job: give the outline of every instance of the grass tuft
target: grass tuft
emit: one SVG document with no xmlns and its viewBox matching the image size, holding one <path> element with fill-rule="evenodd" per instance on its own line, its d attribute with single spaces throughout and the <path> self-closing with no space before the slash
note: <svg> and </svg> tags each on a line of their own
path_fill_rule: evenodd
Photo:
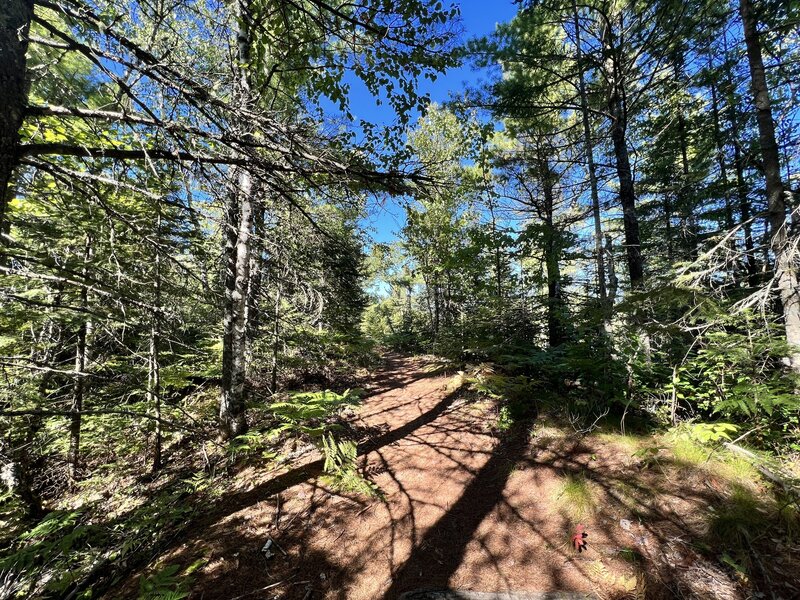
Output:
<svg viewBox="0 0 800 600">
<path fill-rule="evenodd" d="M 748 487 L 752 487 L 761 481 L 761 476 L 757 469 L 747 460 L 727 452 L 722 455 L 721 460 L 715 460 L 710 468 L 718 475 L 733 483 Z"/>
<path fill-rule="evenodd" d="M 592 515 L 596 512 L 598 503 L 595 492 L 592 488 L 591 483 L 582 473 L 578 475 L 566 475 L 563 480 L 557 491 L 555 500 L 561 511 L 574 520 L 578 520 Z"/>
<path fill-rule="evenodd" d="M 796 540 L 800 532 L 800 503 L 795 496 L 784 496 L 780 494 L 777 499 L 778 509 L 778 518 L 781 526 L 789 540 Z"/>
<path fill-rule="evenodd" d="M 675 459 L 686 466 L 700 466 L 707 462 L 710 454 L 709 449 L 701 445 L 689 437 L 683 436 L 677 436 L 673 438 L 670 448 Z"/>
<path fill-rule="evenodd" d="M 646 437 L 637 435 L 615 433 L 609 432 L 595 433 L 594 435 L 597 439 L 607 444 L 613 445 L 628 453 L 632 454 L 640 449 L 642 445 L 647 439 Z"/>
</svg>

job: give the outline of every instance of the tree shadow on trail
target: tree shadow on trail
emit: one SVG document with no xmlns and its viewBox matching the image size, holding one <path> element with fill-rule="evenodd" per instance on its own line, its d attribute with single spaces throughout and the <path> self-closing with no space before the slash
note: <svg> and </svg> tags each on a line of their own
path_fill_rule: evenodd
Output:
<svg viewBox="0 0 800 600">
<path fill-rule="evenodd" d="M 324 459 L 319 459 L 298 466 L 274 477 L 262 484 L 243 492 L 226 494 L 223 503 L 213 510 L 202 520 L 206 523 L 198 523 L 194 528 L 203 527 L 216 522 L 247 507 L 271 497 L 299 484 L 310 481 L 323 473 Z M 458 390 L 454 390 L 443 397 L 431 408 L 414 419 L 395 429 L 391 430 L 358 445 L 357 451 L 359 456 L 375 451 L 400 440 L 422 427 L 434 421 L 449 408 L 458 395 Z"/>
<path fill-rule="evenodd" d="M 365 389 L 366 393 L 361 399 L 366 399 L 397 389 L 403 388 L 417 381 L 442 375 L 447 371 L 447 366 L 443 364 L 433 364 L 419 357 L 410 357 L 399 354 L 392 354 L 387 356 L 383 365 L 378 371 L 379 377 L 366 384 Z"/>
<path fill-rule="evenodd" d="M 525 425 L 517 424 L 504 441 L 494 449 L 489 458 L 464 489 L 462 495 L 428 531 L 412 550 L 412 554 L 400 568 L 393 573 L 391 585 L 384 595 L 385 600 L 397 598 L 401 593 L 416 588 L 445 588 L 451 577 L 460 567 L 466 553 L 468 544 L 472 542 L 480 525 L 504 500 L 504 492 L 515 463 L 523 458 L 528 444 Z M 499 564 L 494 567 L 499 571 Z"/>
<path fill-rule="evenodd" d="M 318 459 L 294 467 L 247 491 L 227 494 L 220 503 L 194 522 L 186 533 L 177 537 L 170 546 L 173 550 L 166 549 L 159 554 L 170 556 L 169 561 L 184 564 L 197 559 L 194 541 L 202 541 L 210 535 L 217 545 L 227 548 L 225 552 L 226 558 L 215 561 L 202 575 L 198 574 L 194 590 L 203 590 L 204 597 L 219 598 L 236 597 L 246 585 L 255 593 L 274 582 L 271 566 L 284 575 L 295 570 L 302 563 L 304 571 L 312 564 L 316 573 L 328 573 L 330 579 L 305 581 L 309 578 L 291 574 L 286 580 L 290 588 L 284 591 L 285 597 L 305 597 L 308 589 L 323 587 L 327 597 L 345 600 L 348 576 L 324 554 L 311 548 L 307 538 L 311 533 L 304 525 L 312 521 L 314 513 L 333 497 L 317 479 L 323 472 L 324 460 Z M 281 546 L 289 555 L 277 554 L 273 562 L 266 564 L 261 553 L 266 533 L 255 534 L 247 520 L 240 519 L 236 513 L 270 499 L 291 488 L 302 485 L 311 486 L 312 494 L 308 509 L 295 524 L 292 536 L 286 537 L 277 532 Z M 385 432 L 358 445 L 357 452 L 360 457 L 376 452 L 409 436 L 434 421 L 447 411 L 460 393 L 454 389 L 441 397 L 426 411 L 400 426 Z M 290 556 L 299 563 L 278 566 Z M 353 502 L 354 510 L 360 510 L 357 503 Z"/>
</svg>

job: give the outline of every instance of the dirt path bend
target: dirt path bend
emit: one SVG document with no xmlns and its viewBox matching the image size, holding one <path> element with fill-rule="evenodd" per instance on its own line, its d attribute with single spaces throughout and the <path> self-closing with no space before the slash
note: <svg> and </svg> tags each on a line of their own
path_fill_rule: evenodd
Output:
<svg viewBox="0 0 800 600">
<path fill-rule="evenodd" d="M 579 555 L 568 544 L 574 521 L 557 508 L 556 498 L 565 473 L 581 473 L 606 459 L 598 451 L 575 444 L 562 453 L 549 450 L 546 456 L 531 446 L 524 435 L 505 443 L 489 432 L 487 407 L 465 402 L 447 388 L 450 377 L 431 375 L 423 360 L 395 357 L 376 375 L 372 394 L 358 411 L 356 425 L 369 433 L 367 441 L 360 445 L 364 470 L 383 493 L 383 500 L 345 497 L 331 492 L 320 480 L 319 461 L 264 479 L 255 471 L 247 488 L 233 494 L 227 512 L 165 560 L 187 564 L 201 557 L 206 564 L 194 577 L 193 597 L 208 599 L 261 598 L 316 598 L 357 600 L 394 599 L 410 589 L 447 587 L 488 592 L 512 591 L 597 591 L 598 579 L 613 578 L 626 567 L 615 555 L 637 533 L 600 525 L 619 521 L 618 515 L 598 515 L 588 521 L 590 550 Z M 260 549 L 270 537 L 278 548 L 275 557 L 266 560 Z"/>
</svg>

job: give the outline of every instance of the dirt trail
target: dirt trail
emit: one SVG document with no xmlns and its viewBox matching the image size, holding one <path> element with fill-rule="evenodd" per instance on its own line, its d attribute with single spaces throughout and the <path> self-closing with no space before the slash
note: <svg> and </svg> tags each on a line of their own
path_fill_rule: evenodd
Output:
<svg viewBox="0 0 800 600">
<path fill-rule="evenodd" d="M 636 478 L 635 469 L 620 462 L 620 456 L 577 440 L 548 440 L 546 450 L 521 435 L 504 442 L 489 432 L 487 408 L 468 403 L 448 390 L 449 377 L 429 375 L 422 360 L 394 357 L 376 376 L 371 388 L 377 392 L 367 398 L 357 414 L 355 426 L 367 432 L 367 440 L 359 446 L 365 471 L 384 493 L 383 500 L 344 497 L 331 492 L 319 481 L 320 463 L 315 460 L 279 475 L 241 474 L 237 480 L 253 476 L 247 487 L 232 495 L 225 514 L 166 558 L 166 562 L 188 563 L 203 556 L 207 565 L 196 574 L 193 598 L 318 598 L 359 600 L 392 599 L 411 589 L 445 587 L 484 591 L 611 590 L 633 567 L 619 558 L 619 548 L 633 546 L 644 556 L 655 546 L 660 532 L 635 523 L 626 529 L 619 528 L 619 512 L 610 508 L 587 519 L 589 550 L 579 555 L 568 544 L 575 521 L 558 509 L 556 499 L 565 474 L 585 474 L 602 487 L 615 478 Z M 658 520 L 679 533 L 695 526 L 676 515 L 690 512 L 705 499 L 689 495 L 674 499 L 669 515 L 660 515 Z M 277 555 L 267 561 L 259 551 L 270 536 L 279 547 Z"/>
</svg>

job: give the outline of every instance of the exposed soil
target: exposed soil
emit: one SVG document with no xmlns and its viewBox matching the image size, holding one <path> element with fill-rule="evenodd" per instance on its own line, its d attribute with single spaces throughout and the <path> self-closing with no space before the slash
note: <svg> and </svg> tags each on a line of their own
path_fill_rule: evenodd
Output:
<svg viewBox="0 0 800 600">
<path fill-rule="evenodd" d="M 308 455 L 303 462 L 277 473 L 251 468 L 235 477 L 240 487 L 225 497 L 224 511 L 206 516 L 161 563 L 189 565 L 202 557 L 205 566 L 194 574 L 192 597 L 206 599 L 263 598 L 392 599 L 411 589 L 444 587 L 485 591 L 541 591 L 560 590 L 590 592 L 601 598 L 646 597 L 745 598 L 734 572 L 699 554 L 691 542 L 704 536 L 703 513 L 718 499 L 714 480 L 688 470 L 680 477 L 644 468 L 629 450 L 591 435 L 581 438 L 554 427 L 534 426 L 533 432 L 499 435 L 491 429 L 494 408 L 487 402 L 468 401 L 449 385 L 450 377 L 433 374 L 423 359 L 392 357 L 371 381 L 372 392 L 353 419 L 353 426 L 366 437 L 359 446 L 365 474 L 382 490 L 383 499 L 341 496 L 322 484 L 320 457 Z M 598 502 L 581 517 L 559 496 L 568 477 L 585 480 Z M 578 554 L 569 541 L 578 520 L 586 525 L 588 548 Z M 260 550 L 270 537 L 277 547 L 274 557 L 266 559 Z"/>
</svg>

